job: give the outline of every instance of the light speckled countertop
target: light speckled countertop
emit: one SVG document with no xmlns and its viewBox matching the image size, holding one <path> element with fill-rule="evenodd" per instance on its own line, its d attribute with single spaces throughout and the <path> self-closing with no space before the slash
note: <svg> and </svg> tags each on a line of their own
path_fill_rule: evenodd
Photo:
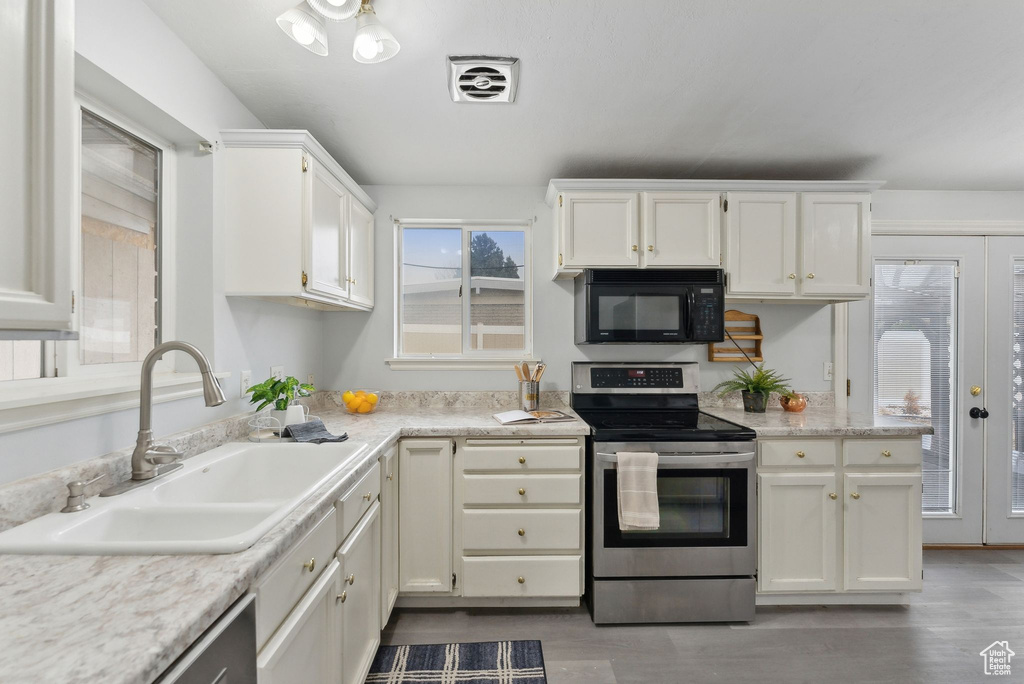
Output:
<svg viewBox="0 0 1024 684">
<path fill-rule="evenodd" d="M 831 437 L 886 436 L 915 436 L 934 433 L 931 426 L 894 418 L 876 417 L 870 414 L 853 413 L 830 407 L 810 407 L 799 413 L 788 413 L 779 408 L 770 408 L 763 414 L 745 412 L 737 408 L 710 408 L 702 409 L 707 413 L 754 429 L 759 438 L 813 436 Z"/>
<path fill-rule="evenodd" d="M 348 432 L 350 440 L 370 444 L 369 453 L 307 499 L 270 532 L 244 552 L 226 555 L 154 556 L 0 556 L 0 682 L 7 684 L 72 683 L 141 684 L 153 681 L 321 517 L 341 494 L 371 468 L 378 455 L 401 437 L 496 435 L 500 436 L 587 435 L 590 429 L 582 422 L 501 426 L 491 417 L 494 409 L 436 408 L 384 409 L 368 416 L 350 416 L 337 409 L 315 409 L 332 433 Z"/>
</svg>

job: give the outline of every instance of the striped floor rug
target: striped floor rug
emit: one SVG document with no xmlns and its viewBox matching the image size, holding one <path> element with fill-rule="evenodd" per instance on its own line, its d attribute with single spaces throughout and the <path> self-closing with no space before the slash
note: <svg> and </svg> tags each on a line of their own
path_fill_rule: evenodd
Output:
<svg viewBox="0 0 1024 684">
<path fill-rule="evenodd" d="M 367 678 L 366 683 L 406 684 L 547 684 L 540 641 L 503 641 L 495 642 L 427 645 L 380 646 Z"/>
</svg>

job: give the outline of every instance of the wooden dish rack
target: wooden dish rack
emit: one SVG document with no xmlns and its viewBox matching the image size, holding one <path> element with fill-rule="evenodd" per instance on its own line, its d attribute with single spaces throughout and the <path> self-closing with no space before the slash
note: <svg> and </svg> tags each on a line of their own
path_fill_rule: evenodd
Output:
<svg viewBox="0 0 1024 684">
<path fill-rule="evenodd" d="M 746 362 L 748 356 L 750 361 L 757 362 L 763 361 L 762 346 L 763 336 L 758 316 L 735 310 L 724 311 L 725 329 L 729 334 L 725 336 L 725 342 L 708 344 L 708 360 L 712 362 Z"/>
</svg>

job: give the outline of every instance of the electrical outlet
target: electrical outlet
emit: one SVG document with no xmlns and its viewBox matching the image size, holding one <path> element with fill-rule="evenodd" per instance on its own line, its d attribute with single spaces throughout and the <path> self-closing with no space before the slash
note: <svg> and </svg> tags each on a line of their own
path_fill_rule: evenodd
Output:
<svg viewBox="0 0 1024 684">
<path fill-rule="evenodd" d="M 284 380 L 284 375 L 283 366 L 271 366 L 270 371 L 272 377 L 278 380 Z"/>
<path fill-rule="evenodd" d="M 240 396 L 245 396 L 246 392 L 252 385 L 251 380 L 252 374 L 251 370 L 244 370 L 240 372 Z"/>
<path fill-rule="evenodd" d="M 307 377 L 307 384 L 316 386 L 315 385 L 314 379 L 314 374 L 310 373 Z"/>
<path fill-rule="evenodd" d="M 833 378 L 833 362 L 823 362 L 823 379 L 830 382 Z"/>
</svg>

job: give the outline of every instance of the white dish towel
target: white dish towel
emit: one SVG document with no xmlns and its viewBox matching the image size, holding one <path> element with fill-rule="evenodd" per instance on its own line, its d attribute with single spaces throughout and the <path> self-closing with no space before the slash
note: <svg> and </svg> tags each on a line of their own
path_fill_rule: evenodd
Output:
<svg viewBox="0 0 1024 684">
<path fill-rule="evenodd" d="M 660 515 L 657 491 L 657 476 L 658 454 L 638 452 L 617 452 L 618 515 L 620 531 L 641 530 L 657 530 L 660 526 Z"/>
</svg>

